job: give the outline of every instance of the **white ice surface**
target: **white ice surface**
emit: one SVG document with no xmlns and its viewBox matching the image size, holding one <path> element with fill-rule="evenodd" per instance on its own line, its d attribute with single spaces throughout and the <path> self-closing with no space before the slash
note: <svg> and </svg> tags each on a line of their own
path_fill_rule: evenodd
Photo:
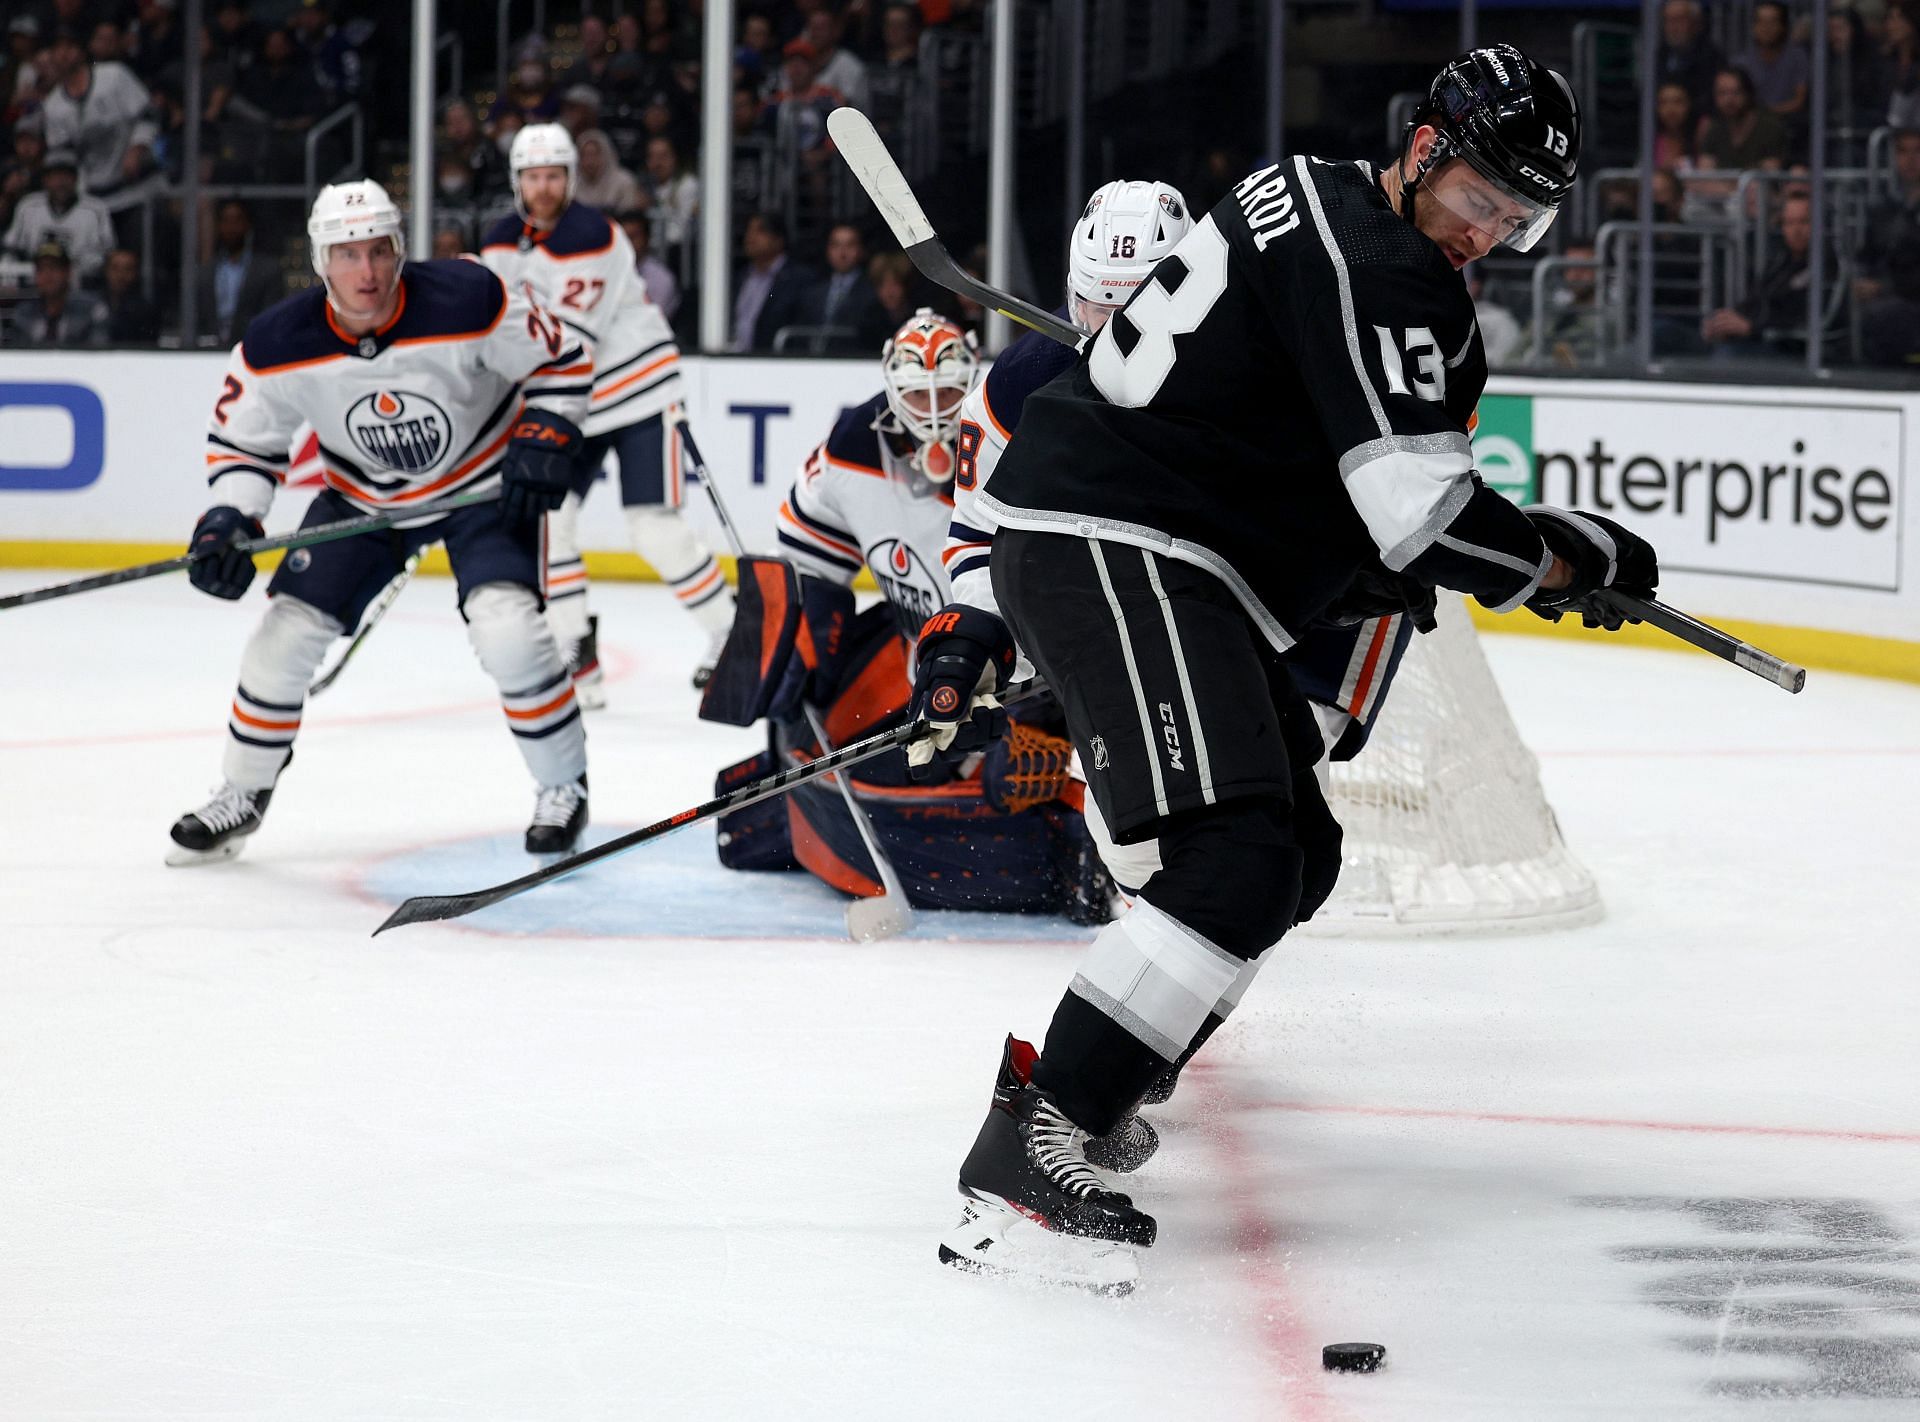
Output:
<svg viewBox="0 0 1920 1422">
<path fill-rule="evenodd" d="M 0 615 L 0 1416 L 11 1418 L 1194 1418 L 1227 1419 L 1912 1418 L 1920 1415 L 1920 869 L 1920 689 L 1818 673 L 1796 699 L 1706 657 L 1512 637 L 1487 643 L 1571 842 L 1602 882 L 1606 922 L 1557 937 L 1300 943 L 1282 953 L 1158 1119 L 1166 1142 L 1134 1187 L 1163 1228 L 1130 1300 L 1011 1288 L 941 1270 L 933 1244 L 956 1217 L 952 1175 L 983 1114 L 1002 1032 L 1040 1036 L 1076 953 L 1074 932 L 1026 921 L 936 923 L 924 941 L 848 945 L 833 896 L 806 883 L 722 875 L 700 829 L 474 920 L 367 936 L 400 895 L 478 887 L 515 874 L 531 791 L 440 581 L 415 586 L 308 721 L 265 828 L 240 861 L 200 871 L 162 867 L 166 825 L 214 783 L 238 652 L 262 604 L 228 607 L 161 580 Z M 612 707 L 590 721 L 594 810 L 607 834 L 706 798 L 717 766 L 754 748 L 754 734 L 697 724 L 685 681 L 699 638 L 657 588 L 597 588 Z M 1389 1369 L 1370 1378 L 1322 1374 L 1319 1345 L 1353 1338 L 1387 1344 Z M 8 589 L 71 576 L 6 574 Z"/>
</svg>

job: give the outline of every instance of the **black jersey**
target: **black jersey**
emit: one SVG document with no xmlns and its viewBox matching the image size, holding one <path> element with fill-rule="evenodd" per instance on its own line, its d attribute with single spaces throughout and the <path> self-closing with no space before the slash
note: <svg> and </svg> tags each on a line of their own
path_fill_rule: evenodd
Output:
<svg viewBox="0 0 1920 1422">
<path fill-rule="evenodd" d="M 1552 560 L 1528 519 L 1475 474 L 1468 429 L 1487 375 L 1484 354 L 1466 285 L 1438 247 L 1392 210 L 1368 166 L 1302 157 L 1252 173 L 1197 224 L 1066 372 L 1027 399 L 1021 425 L 981 499 L 1004 525 L 1136 544 L 1209 570 L 1227 583 L 1280 651 L 1377 555 L 1391 568 L 1477 595 L 1505 611 L 1531 595 Z"/>
</svg>

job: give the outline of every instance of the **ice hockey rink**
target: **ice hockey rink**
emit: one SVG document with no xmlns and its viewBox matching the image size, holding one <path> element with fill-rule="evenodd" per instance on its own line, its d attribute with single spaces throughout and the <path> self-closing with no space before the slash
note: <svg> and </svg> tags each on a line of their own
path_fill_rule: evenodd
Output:
<svg viewBox="0 0 1920 1422">
<path fill-rule="evenodd" d="M 1815 671 L 1797 699 L 1707 657 L 1556 638 L 1487 637 L 1486 647 L 1572 847 L 1598 877 L 1608 910 L 1600 925 L 1546 936 L 1290 942 L 1155 1119 L 1164 1147 L 1129 1186 L 1162 1227 L 1128 1299 L 972 1279 L 935 1264 L 935 1240 L 957 1218 L 954 1173 L 986 1106 L 1002 1033 L 1041 1034 L 1085 933 L 1047 922 L 924 916 L 912 940 L 848 944 L 833 895 L 798 876 L 728 876 L 700 827 L 463 922 L 368 935 L 402 896 L 481 887 L 518 874 L 530 789 L 440 579 L 414 585 L 333 690 L 315 702 L 264 829 L 236 863 L 188 872 L 162 867 L 166 826 L 217 781 L 226 703 L 261 594 L 229 607 L 164 579 L 0 615 L 0 940 L 0 1413 L 10 1418 L 842 1418 L 1125 1417 L 1311 1419 L 1905 1419 L 1920 1414 L 1920 874 L 1920 687 Z M 589 722 L 596 837 L 693 805 L 756 737 L 694 720 L 694 630 L 656 587 L 598 587 L 612 706 Z M 1389 1366 L 1372 1377 L 1324 1374 L 1321 1344 L 1383 1342 Z M 8 571 L 7 590 L 74 575 Z"/>
</svg>

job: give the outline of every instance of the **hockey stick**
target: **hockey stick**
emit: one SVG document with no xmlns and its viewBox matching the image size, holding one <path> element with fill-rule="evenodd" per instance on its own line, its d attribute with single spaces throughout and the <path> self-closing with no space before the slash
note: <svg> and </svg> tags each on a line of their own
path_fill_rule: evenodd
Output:
<svg viewBox="0 0 1920 1422">
<path fill-rule="evenodd" d="M 829 116 L 828 129 L 836 145 L 918 269 L 933 282 L 1076 349 L 1087 333 L 1055 316 L 976 280 L 955 265 L 914 195 L 908 181 L 865 116 L 850 108 L 838 108 Z M 1737 665 L 1795 694 L 1804 686 L 1805 670 L 1664 604 L 1636 599 L 1609 590 L 1604 594 L 1618 606 L 1668 634 Z"/>
<path fill-rule="evenodd" d="M 736 527 L 729 515 L 691 431 L 690 425 L 682 409 L 676 405 L 674 409 L 674 423 L 695 478 L 704 488 L 730 547 L 736 559 L 745 556 L 744 546 Z"/>
<path fill-rule="evenodd" d="M 931 281 L 986 308 L 1073 347 L 1089 333 L 1058 316 L 979 281 L 960 268 L 940 240 L 916 198 L 909 183 L 868 118 L 856 109 L 842 106 L 829 115 L 827 123 L 831 139 L 916 267 Z"/>
<path fill-rule="evenodd" d="M 473 505 L 499 499 L 497 489 L 460 495 L 407 510 L 396 510 L 318 525 L 281 535 L 237 542 L 232 547 L 249 554 L 301 548 L 415 521 L 433 518 Z M 196 552 L 165 560 L 0 597 L 0 611 L 182 570 L 213 553 Z"/>
<path fill-rule="evenodd" d="M 849 934 L 855 941 L 865 942 L 899 935 L 912 927 L 913 915 L 907 895 L 866 814 L 858 802 L 846 777 L 835 776 L 835 782 L 862 842 L 875 866 L 884 890 L 880 896 L 856 897 L 847 904 L 846 921 Z M 825 753 L 832 748 L 823 724 L 814 707 L 804 706 L 805 715 L 820 750 Z"/>
<path fill-rule="evenodd" d="M 1609 602 L 1613 607 L 1773 683 L 1793 695 L 1802 691 L 1806 680 L 1806 670 L 1657 600 L 1645 600 L 1606 588 L 1595 596 Z"/>
<path fill-rule="evenodd" d="M 332 667 L 319 675 L 309 687 L 308 698 L 319 695 L 331 686 L 363 643 L 410 582 L 426 552 L 424 545 L 408 558 L 400 571 L 374 603 L 344 651 Z"/>
<path fill-rule="evenodd" d="M 374 932 L 375 936 L 391 928 L 461 917 L 503 901 L 685 827 L 770 798 L 795 787 L 922 738 L 929 729 L 924 721 L 914 720 L 818 756 L 804 766 L 791 767 L 508 882 L 464 894 L 412 897 L 402 902 Z M 1041 690 L 1043 684 L 1035 678 L 1011 685 L 999 700 L 1005 706 Z"/>
</svg>

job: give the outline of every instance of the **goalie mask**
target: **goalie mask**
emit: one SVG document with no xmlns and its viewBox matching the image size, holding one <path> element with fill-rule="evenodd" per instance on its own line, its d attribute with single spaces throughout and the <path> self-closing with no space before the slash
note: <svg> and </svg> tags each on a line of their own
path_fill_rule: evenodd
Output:
<svg viewBox="0 0 1920 1422">
<path fill-rule="evenodd" d="M 317 196 L 306 224 L 313 270 L 328 287 L 327 262 L 330 249 L 335 245 L 380 237 L 390 238 L 397 261 L 395 278 L 398 282 L 398 265 L 406 260 L 403 217 L 385 189 L 377 182 L 367 179 L 323 187 Z"/>
<path fill-rule="evenodd" d="M 565 180 L 559 210 L 563 211 L 572 200 L 577 178 L 578 152 L 574 140 L 565 127 L 557 122 L 526 125 L 516 133 L 510 146 L 509 159 L 513 200 L 516 211 L 525 223 L 534 221 L 522 194 L 521 179 L 524 171 L 531 168 L 558 167 L 565 170 Z"/>
<path fill-rule="evenodd" d="M 1191 211 L 1179 190 L 1166 183 L 1116 180 L 1099 187 L 1091 196 L 1073 231 L 1070 244 L 1068 290 L 1070 314 L 1075 323 L 1096 331 L 1120 307 L 1193 226 Z"/>
<path fill-rule="evenodd" d="M 887 404 L 897 429 L 910 435 L 917 447 L 909 462 L 917 472 L 935 484 L 946 484 L 955 471 L 953 444 L 957 434 L 961 405 L 977 378 L 979 362 L 975 338 L 924 306 L 899 328 L 883 349 L 883 375 Z"/>
</svg>

